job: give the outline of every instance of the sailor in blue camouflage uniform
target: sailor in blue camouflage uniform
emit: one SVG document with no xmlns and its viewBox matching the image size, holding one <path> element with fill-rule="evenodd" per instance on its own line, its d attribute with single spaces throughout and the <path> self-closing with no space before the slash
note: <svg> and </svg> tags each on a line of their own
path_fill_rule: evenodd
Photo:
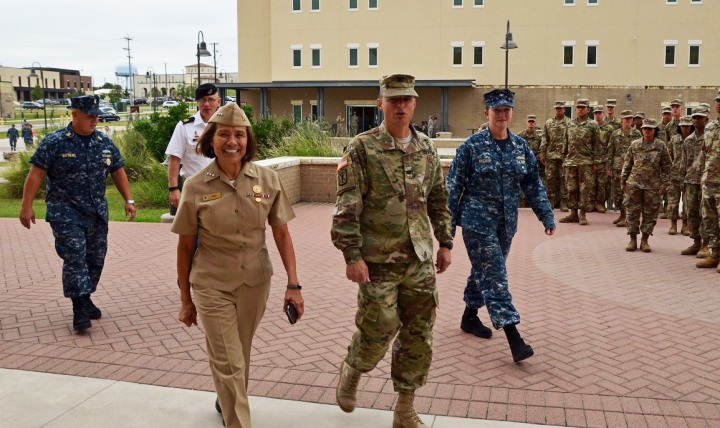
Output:
<svg viewBox="0 0 720 428">
<path fill-rule="evenodd" d="M 33 200 L 43 181 L 47 176 L 46 204 L 47 208 L 46 221 L 50 223 L 55 239 L 55 246 L 58 256 L 64 260 L 62 278 L 64 296 L 71 299 L 73 304 L 73 329 L 80 331 L 91 327 L 91 319 L 99 319 L 102 313 L 93 303 L 90 296 L 96 290 L 102 271 L 107 250 L 108 216 L 108 205 L 105 196 L 105 186 L 107 174 L 111 176 L 117 189 L 126 201 L 125 212 L 129 220 L 133 220 L 136 212 L 124 166 L 124 162 L 118 149 L 107 135 L 95 130 L 100 112 L 98 96 L 82 96 L 71 99 L 72 121 L 68 126 L 45 137 L 30 160 L 31 167 L 24 185 L 20 221 L 28 230 L 35 221 L 35 214 L 32 206 Z"/>
<path fill-rule="evenodd" d="M 514 93 L 506 89 L 496 90 L 484 94 L 485 114 L 489 120 L 489 128 L 472 135 L 459 147 L 451 165 L 448 176 L 449 199 L 448 204 L 453 216 L 453 232 L 458 225 L 462 227 L 463 238 L 472 266 L 465 291 L 464 298 L 467 307 L 463 316 L 462 329 L 481 337 L 490 337 L 492 332 L 477 319 L 477 309 L 485 304 L 495 329 L 503 328 L 508 340 L 514 361 L 519 362 L 533 355 L 533 349 L 523 341 L 516 327 L 520 320 L 520 315 L 513 305 L 508 286 L 506 262 L 512 240 L 517 228 L 518 205 L 521 191 L 538 218 L 543 223 L 546 235 L 552 235 L 556 227 L 550 203 L 539 175 L 536 159 L 527 142 L 509 131 L 508 126 L 512 118 L 514 102 Z"/>
</svg>

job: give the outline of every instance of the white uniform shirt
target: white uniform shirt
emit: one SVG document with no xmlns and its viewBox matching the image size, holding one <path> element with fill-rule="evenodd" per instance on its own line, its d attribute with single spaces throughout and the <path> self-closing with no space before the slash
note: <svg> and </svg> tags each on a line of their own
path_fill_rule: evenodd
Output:
<svg viewBox="0 0 720 428">
<path fill-rule="evenodd" d="M 211 163 L 212 159 L 204 157 L 196 152 L 197 143 L 200 136 L 207 125 L 203 120 L 199 111 L 193 115 L 194 121 L 185 123 L 181 121 L 177 124 L 174 131 L 165 153 L 168 156 L 172 155 L 178 157 L 182 165 L 180 171 L 180 175 L 187 178 L 191 176 Z"/>
</svg>

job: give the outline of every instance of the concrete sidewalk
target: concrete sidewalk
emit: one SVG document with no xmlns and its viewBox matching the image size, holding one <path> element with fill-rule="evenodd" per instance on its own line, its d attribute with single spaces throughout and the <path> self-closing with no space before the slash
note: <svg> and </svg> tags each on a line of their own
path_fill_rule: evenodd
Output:
<svg viewBox="0 0 720 428">
<path fill-rule="evenodd" d="M 4 369 L 0 369 L 0 427 L 27 428 L 43 427 L 48 428 L 135 428 L 157 427 L 188 428 L 222 426 L 221 417 L 214 409 L 215 394 L 210 392 L 146 385 L 110 380 Z M 393 416 L 391 411 L 358 408 L 352 414 L 345 414 L 336 406 L 250 396 L 253 426 L 260 428 L 330 428 L 343 427 L 372 428 L 391 425 Z M 526 424 L 426 415 L 422 415 L 424 422 L 432 428 L 529 428 L 540 426 Z"/>
</svg>

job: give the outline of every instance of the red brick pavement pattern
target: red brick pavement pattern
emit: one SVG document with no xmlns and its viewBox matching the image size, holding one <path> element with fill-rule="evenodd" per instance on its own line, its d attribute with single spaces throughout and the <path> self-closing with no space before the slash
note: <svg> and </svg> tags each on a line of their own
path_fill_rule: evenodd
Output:
<svg viewBox="0 0 720 428">
<path fill-rule="evenodd" d="M 653 253 L 625 253 L 626 235 L 610 223 L 615 214 L 589 214 L 590 226 L 561 225 L 554 237 L 546 237 L 531 211 L 521 210 L 519 230 L 508 261 L 511 290 L 523 320 L 520 329 L 537 354 L 522 364 L 513 364 L 502 331 L 487 341 L 464 334 L 457 328 L 463 308 L 462 293 L 470 265 L 461 243 L 457 244 L 451 269 L 437 278 L 442 297 L 435 329 L 434 359 L 428 384 L 418 391 L 417 411 L 431 414 L 569 426 L 720 426 L 720 275 L 714 269 L 697 270 L 694 258 L 678 255 L 690 239 L 666 234 L 668 222 L 661 220 L 651 241 Z M 54 252 L 51 228 L 42 220 L 28 232 L 15 219 L 0 219 L 1 278 L 0 289 L 0 367 L 122 380 L 141 383 L 213 391 L 213 385 L 207 364 L 202 328 L 187 328 L 177 322 L 178 294 L 175 282 L 175 237 L 164 224 L 112 223 L 106 268 L 94 299 L 104 314 L 85 335 L 71 332 L 71 308 L 60 287 L 61 262 Z M 338 367 L 354 330 L 356 287 L 344 278 L 344 262 L 329 240 L 331 204 L 296 204 L 297 219 L 290 223 L 308 312 L 301 322 L 291 328 L 281 311 L 285 274 L 271 238 L 268 242 L 276 273 L 267 312 L 254 343 L 250 390 L 253 395 L 333 404 Z M 390 364 L 388 356 L 360 383 L 359 406 L 382 409 L 392 408 L 395 397 L 389 376 Z"/>
</svg>

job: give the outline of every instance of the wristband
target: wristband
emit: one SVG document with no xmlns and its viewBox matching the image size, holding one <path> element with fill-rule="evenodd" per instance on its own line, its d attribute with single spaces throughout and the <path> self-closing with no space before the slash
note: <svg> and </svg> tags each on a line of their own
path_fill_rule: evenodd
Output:
<svg viewBox="0 0 720 428">
<path fill-rule="evenodd" d="M 299 284 L 288 284 L 287 287 L 287 289 L 296 289 L 301 290 L 302 288 L 303 287 Z"/>
<path fill-rule="evenodd" d="M 167 188 L 169 189 L 167 190 L 171 191 L 180 190 L 180 187 L 178 186 L 171 186 Z"/>
<path fill-rule="evenodd" d="M 443 243 L 438 244 L 440 245 L 438 246 L 442 248 L 448 248 L 446 249 L 452 250 L 453 248 L 453 242 L 451 241 Z"/>
<path fill-rule="evenodd" d="M 128 199 L 127 201 L 126 199 L 126 204 L 130 204 L 135 205 L 135 201 L 132 199 Z"/>
</svg>

